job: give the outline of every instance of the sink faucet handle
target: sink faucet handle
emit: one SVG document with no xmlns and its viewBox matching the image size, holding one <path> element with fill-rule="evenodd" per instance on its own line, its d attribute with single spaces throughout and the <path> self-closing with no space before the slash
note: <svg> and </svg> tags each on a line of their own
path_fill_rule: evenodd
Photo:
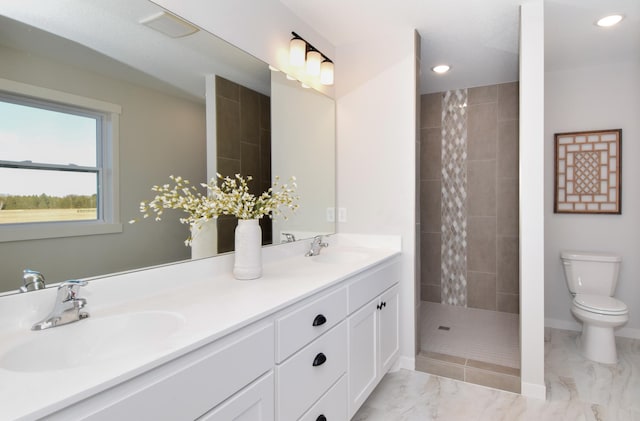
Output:
<svg viewBox="0 0 640 421">
<path fill-rule="evenodd" d="M 85 286 L 89 283 L 84 280 L 68 280 L 61 283 L 58 287 L 58 297 L 64 302 L 72 300 L 80 300 L 76 297 L 79 291 L 80 287 Z"/>
</svg>

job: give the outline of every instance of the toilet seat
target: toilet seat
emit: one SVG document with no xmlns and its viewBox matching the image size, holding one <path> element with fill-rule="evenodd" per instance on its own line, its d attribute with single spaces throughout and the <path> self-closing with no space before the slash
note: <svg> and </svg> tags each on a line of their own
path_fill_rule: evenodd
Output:
<svg viewBox="0 0 640 421">
<path fill-rule="evenodd" d="M 628 309 L 625 303 L 615 298 L 606 296 L 583 294 L 577 294 L 574 299 L 573 302 L 576 307 L 586 311 L 606 315 L 624 315 L 628 313 Z"/>
</svg>

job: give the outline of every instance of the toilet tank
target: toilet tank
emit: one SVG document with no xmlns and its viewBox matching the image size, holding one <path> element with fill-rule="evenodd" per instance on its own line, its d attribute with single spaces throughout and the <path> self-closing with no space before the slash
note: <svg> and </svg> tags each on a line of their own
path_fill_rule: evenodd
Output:
<svg viewBox="0 0 640 421">
<path fill-rule="evenodd" d="M 621 256 L 612 253 L 596 252 L 572 251 L 563 251 L 560 256 L 563 265 L 565 277 L 569 291 L 573 294 L 591 294 L 609 296 L 613 296 L 615 291 L 618 279 Z"/>
</svg>

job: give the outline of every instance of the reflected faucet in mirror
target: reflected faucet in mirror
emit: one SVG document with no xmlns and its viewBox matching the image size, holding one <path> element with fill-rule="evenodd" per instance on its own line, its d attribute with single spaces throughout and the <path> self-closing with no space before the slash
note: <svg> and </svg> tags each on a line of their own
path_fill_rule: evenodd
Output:
<svg viewBox="0 0 640 421">
<path fill-rule="evenodd" d="M 53 310 L 46 318 L 32 326 L 31 330 L 42 330 L 78 321 L 89 317 L 89 313 L 85 311 L 79 311 L 85 306 L 87 302 L 85 298 L 77 297 L 80 287 L 87 285 L 87 281 L 77 280 L 70 280 L 62 283 L 58 286 L 56 299 Z"/>
<path fill-rule="evenodd" d="M 25 292 L 43 289 L 46 287 L 45 279 L 43 274 L 37 271 L 29 269 L 25 269 L 23 272 L 23 285 L 18 290 L 23 293 Z"/>
</svg>

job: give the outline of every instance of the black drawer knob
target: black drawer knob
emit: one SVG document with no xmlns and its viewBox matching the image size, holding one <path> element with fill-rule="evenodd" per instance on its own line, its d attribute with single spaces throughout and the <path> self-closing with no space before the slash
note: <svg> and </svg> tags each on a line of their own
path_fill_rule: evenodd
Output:
<svg viewBox="0 0 640 421">
<path fill-rule="evenodd" d="M 318 353 L 314 359 L 313 364 L 314 367 L 319 366 L 325 363 L 327 359 L 325 355 L 322 353 Z"/>
<path fill-rule="evenodd" d="M 320 326 L 326 323 L 327 321 L 326 317 L 324 315 L 320 314 L 318 314 L 315 318 L 312 324 L 312 326 Z"/>
<path fill-rule="evenodd" d="M 321 415 L 317 417 L 316 421 L 327 421 L 327 418 L 323 415 Z"/>
</svg>

